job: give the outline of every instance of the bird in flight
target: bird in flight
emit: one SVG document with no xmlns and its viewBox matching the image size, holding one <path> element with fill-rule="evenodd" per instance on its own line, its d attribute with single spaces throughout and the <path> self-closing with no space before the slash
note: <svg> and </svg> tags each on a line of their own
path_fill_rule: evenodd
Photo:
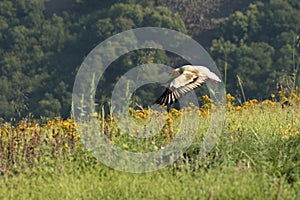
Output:
<svg viewBox="0 0 300 200">
<path fill-rule="evenodd" d="M 221 82 L 220 78 L 214 73 L 210 71 L 207 67 L 201 66 L 185 65 L 172 71 L 172 73 L 175 77 L 170 81 L 168 86 L 164 92 L 154 103 L 159 104 L 165 106 L 170 105 L 177 102 L 181 97 L 185 95 L 189 92 L 201 86 L 208 80 L 210 80 L 215 83 L 220 82 Z"/>
</svg>

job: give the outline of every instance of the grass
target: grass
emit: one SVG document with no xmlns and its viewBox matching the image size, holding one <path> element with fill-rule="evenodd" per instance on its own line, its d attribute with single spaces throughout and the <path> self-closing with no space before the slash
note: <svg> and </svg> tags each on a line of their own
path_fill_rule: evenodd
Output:
<svg viewBox="0 0 300 200">
<path fill-rule="evenodd" d="M 234 104 L 234 98 L 229 95 L 227 97 L 228 101 L 225 125 L 222 134 L 213 150 L 202 160 L 198 160 L 201 138 L 210 120 L 209 105 L 198 112 L 201 117 L 201 127 L 194 141 L 187 151 L 177 160 L 172 164 L 156 172 L 135 174 L 118 171 L 101 164 L 82 147 L 80 137 L 76 132 L 76 125 L 71 120 L 53 119 L 42 125 L 24 120 L 14 127 L 10 124 L 3 124 L 0 129 L 0 148 L 1 152 L 0 169 L 0 199 L 299 199 L 300 191 L 300 95 L 296 93 L 291 100 L 292 105 L 282 108 L 281 99 L 261 102 L 250 100 L 239 106 Z M 115 128 L 116 122 L 112 120 L 100 120 L 110 138 L 111 142 L 125 149 L 137 151 L 154 151 L 173 139 L 168 133 L 176 134 L 176 129 L 180 112 L 173 110 L 167 116 L 167 124 L 162 131 L 149 139 L 139 143 L 130 136 L 126 136 L 119 130 Z M 145 120 L 148 111 L 137 111 L 135 120 Z"/>
<path fill-rule="evenodd" d="M 99 164 L 90 165 L 82 169 L 78 169 L 74 163 L 63 167 L 61 170 L 55 170 L 50 173 L 42 169 L 5 180 L 6 184 L 2 184 L 0 197 L 3 199 L 71 199 L 166 199 L 207 199 L 212 191 L 214 199 L 274 199 L 278 190 L 279 178 L 270 176 L 266 174 L 248 171 L 241 171 L 234 169 L 217 167 L 212 169 L 200 169 L 193 172 L 175 171 L 168 168 L 156 172 L 144 174 L 129 174 L 109 169 Z M 299 188 L 292 186 L 285 181 L 280 192 L 282 198 L 287 199 L 295 199 L 299 194 Z"/>
</svg>

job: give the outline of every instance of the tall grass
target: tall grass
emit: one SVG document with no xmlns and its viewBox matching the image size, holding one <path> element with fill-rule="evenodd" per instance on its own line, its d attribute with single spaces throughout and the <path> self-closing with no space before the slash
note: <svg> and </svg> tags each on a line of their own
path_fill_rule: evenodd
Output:
<svg viewBox="0 0 300 200">
<path fill-rule="evenodd" d="M 131 174 L 110 169 L 99 162 L 82 146 L 80 138 L 76 131 L 76 124 L 71 120 L 53 119 L 44 124 L 24 120 L 15 126 L 8 123 L 2 124 L 0 128 L 0 174 L 0 199 L 144 199 L 297 199 L 300 193 L 300 96 L 298 89 L 289 101 L 294 102 L 289 106 L 282 108 L 281 103 L 286 96 L 284 92 L 275 95 L 274 99 L 261 102 L 254 100 L 247 101 L 241 106 L 235 106 L 235 98 L 227 94 L 227 117 L 223 132 L 217 144 L 202 161 L 198 159 L 200 144 L 203 135 L 209 126 L 211 116 L 209 111 L 211 106 L 205 105 L 195 113 L 200 115 L 201 120 L 197 135 L 191 146 L 171 165 L 161 170 L 151 173 Z M 181 111 L 172 110 L 166 115 L 167 124 L 161 131 L 151 138 L 139 140 L 132 136 L 123 134 L 121 130 L 116 127 L 118 122 L 113 118 L 102 119 L 99 115 L 99 124 L 104 127 L 112 143 L 127 150 L 142 152 L 147 151 L 155 151 L 168 143 L 172 138 L 169 133 L 176 134 L 176 128 Z M 147 119 L 147 110 L 139 111 L 132 110 L 133 119 L 141 122 Z"/>
</svg>

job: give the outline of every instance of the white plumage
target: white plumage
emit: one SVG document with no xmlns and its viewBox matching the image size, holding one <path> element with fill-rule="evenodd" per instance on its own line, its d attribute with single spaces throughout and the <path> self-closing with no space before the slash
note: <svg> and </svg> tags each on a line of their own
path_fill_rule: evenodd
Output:
<svg viewBox="0 0 300 200">
<path fill-rule="evenodd" d="M 161 96 L 161 97 L 156 100 L 155 103 L 162 105 L 170 105 L 178 101 L 179 97 L 180 98 L 189 92 L 204 84 L 207 80 L 210 80 L 215 83 L 220 82 L 221 82 L 220 78 L 214 73 L 210 71 L 207 67 L 201 66 L 183 65 L 185 66 L 183 66 L 172 71 L 172 74 L 177 75 L 174 79 L 172 79 L 165 91 Z"/>
</svg>

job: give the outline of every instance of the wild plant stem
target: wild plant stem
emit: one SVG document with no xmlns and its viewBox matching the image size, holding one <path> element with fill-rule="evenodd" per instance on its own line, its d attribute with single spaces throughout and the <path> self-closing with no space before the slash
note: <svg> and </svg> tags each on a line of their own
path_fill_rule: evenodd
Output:
<svg viewBox="0 0 300 200">
<path fill-rule="evenodd" d="M 238 83 L 240 87 L 242 94 L 244 103 L 245 101 L 246 103 L 246 99 L 243 87 L 241 77 L 240 79 L 239 75 L 236 76 L 238 80 Z"/>
</svg>

